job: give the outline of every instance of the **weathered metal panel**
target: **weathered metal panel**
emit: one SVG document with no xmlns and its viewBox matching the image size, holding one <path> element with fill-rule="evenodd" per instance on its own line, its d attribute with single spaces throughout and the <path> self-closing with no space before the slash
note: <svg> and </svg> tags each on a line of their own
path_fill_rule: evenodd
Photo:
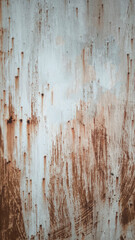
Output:
<svg viewBox="0 0 135 240">
<path fill-rule="evenodd" d="M 0 0 L 0 239 L 4 240 L 27 239 L 37 239 L 108 240 L 122 239 L 135 240 L 135 66 L 135 0 L 39 0 Z"/>
</svg>

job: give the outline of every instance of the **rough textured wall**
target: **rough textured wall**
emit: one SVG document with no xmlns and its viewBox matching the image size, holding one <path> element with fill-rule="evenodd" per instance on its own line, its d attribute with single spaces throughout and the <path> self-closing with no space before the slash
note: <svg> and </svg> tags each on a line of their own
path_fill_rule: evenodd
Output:
<svg viewBox="0 0 135 240">
<path fill-rule="evenodd" d="M 0 240 L 32 239 L 39 240 L 69 239 L 76 240 L 135 240 L 135 0 L 21 0 L 0 0 Z"/>
</svg>

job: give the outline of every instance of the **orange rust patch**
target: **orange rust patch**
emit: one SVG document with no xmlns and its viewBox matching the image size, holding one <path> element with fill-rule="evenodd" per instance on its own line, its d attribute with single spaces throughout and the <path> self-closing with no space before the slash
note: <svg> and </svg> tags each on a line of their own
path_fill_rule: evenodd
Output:
<svg viewBox="0 0 135 240">
<path fill-rule="evenodd" d="M 121 180 L 120 188 L 121 192 L 120 200 L 121 212 L 121 222 L 124 228 L 125 227 L 129 224 L 129 223 L 135 219 L 135 207 L 130 206 L 134 206 L 135 198 L 135 167 L 134 162 L 133 155 L 130 149 L 129 140 L 130 138 L 128 128 L 129 130 L 130 125 L 132 126 L 132 130 L 135 131 L 135 125 L 132 125 L 132 119 L 130 115 L 131 115 L 132 111 L 132 106 L 126 101 L 124 112 L 123 121 L 123 129 L 122 136 L 121 145 L 122 152 L 120 161 L 121 166 L 121 170 L 120 174 Z"/>
<path fill-rule="evenodd" d="M 105 124 L 103 118 L 96 116 L 94 123 L 94 125 L 92 120 L 91 123 L 85 121 L 85 115 L 87 112 L 87 108 L 84 103 L 81 103 L 80 109 L 77 113 L 77 119 L 71 120 L 73 121 L 68 121 L 66 129 L 63 133 L 61 127 L 60 132 L 56 137 L 56 144 L 52 146 L 52 158 L 50 168 L 50 197 L 49 201 L 50 205 L 50 214 L 52 217 L 52 223 L 51 227 L 55 229 L 59 229 L 62 223 L 60 222 L 61 216 L 59 212 L 59 204 L 62 203 L 63 213 L 67 212 L 67 215 L 63 215 L 63 225 L 65 228 L 70 225 L 69 214 L 69 210 L 67 206 L 65 194 L 68 194 L 71 198 L 71 193 L 70 188 L 72 191 L 74 201 L 74 216 L 75 230 L 78 237 L 82 231 L 85 236 L 89 235 L 92 229 L 93 221 L 93 209 L 95 192 L 99 192 L 99 196 L 102 201 L 104 201 L 106 197 L 106 186 L 108 179 L 108 166 L 107 161 L 108 157 L 107 136 Z M 55 198 L 58 207 L 56 210 L 55 206 Z M 64 194 L 66 188 L 68 191 Z M 93 161 L 90 156 L 93 156 Z M 62 152 L 64 148 L 66 151 Z M 96 184 L 96 191 L 94 185 Z M 91 151 L 92 155 L 89 155 Z"/>
<path fill-rule="evenodd" d="M 12 239 L 10 240 L 19 239 L 26 239 L 26 237 L 24 225 L 22 212 L 22 208 L 20 196 L 20 171 L 14 165 L 13 160 L 12 158 L 10 163 L 8 160 L 8 165 L 4 158 L 4 151 L 3 153 L 4 148 L 3 144 L 1 128 L 0 129 L 0 239 Z"/>
</svg>

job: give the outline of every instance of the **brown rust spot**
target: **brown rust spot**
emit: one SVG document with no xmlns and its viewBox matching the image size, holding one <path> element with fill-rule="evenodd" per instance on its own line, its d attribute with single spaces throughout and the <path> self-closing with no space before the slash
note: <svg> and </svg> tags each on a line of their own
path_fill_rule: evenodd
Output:
<svg viewBox="0 0 135 240">
<path fill-rule="evenodd" d="M 7 124 L 11 124 L 13 121 L 13 119 L 11 115 L 10 118 L 7 120 Z"/>
<path fill-rule="evenodd" d="M 120 240 L 124 240 L 123 236 L 121 234 L 120 239 Z"/>
<path fill-rule="evenodd" d="M 28 124 L 30 124 L 30 120 L 28 118 L 27 123 Z"/>
</svg>

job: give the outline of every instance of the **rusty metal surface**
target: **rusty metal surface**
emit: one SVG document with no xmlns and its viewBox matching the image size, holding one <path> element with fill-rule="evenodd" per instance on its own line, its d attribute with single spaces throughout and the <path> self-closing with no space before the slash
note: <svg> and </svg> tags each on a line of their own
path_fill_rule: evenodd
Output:
<svg viewBox="0 0 135 240">
<path fill-rule="evenodd" d="M 48 240 L 61 239 L 84 240 L 135 240 L 135 234 L 135 0 L 129 0 L 33 0 L 0 0 L 0 240 L 7 240 L 23 239 Z"/>
</svg>

